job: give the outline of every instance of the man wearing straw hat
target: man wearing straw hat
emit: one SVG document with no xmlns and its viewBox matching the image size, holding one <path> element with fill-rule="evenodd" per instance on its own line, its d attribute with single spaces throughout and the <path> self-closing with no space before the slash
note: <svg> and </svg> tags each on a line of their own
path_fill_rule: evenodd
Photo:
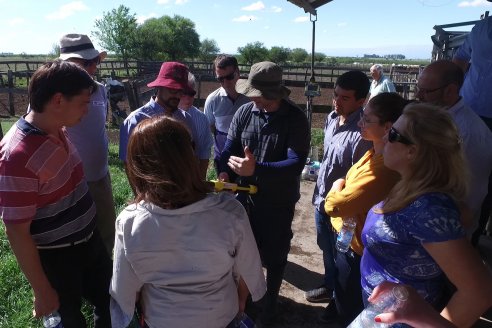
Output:
<svg viewBox="0 0 492 328">
<path fill-rule="evenodd" d="M 107 250 L 111 257 L 113 248 L 115 230 L 114 226 L 116 218 L 108 162 L 108 138 L 106 129 L 107 101 L 106 89 L 101 83 L 96 82 L 98 87 L 91 97 L 88 111 L 79 124 L 67 128 L 69 138 L 76 148 L 82 160 L 84 172 L 91 195 L 96 205 L 96 223 Z M 100 52 L 96 50 L 88 36 L 83 34 L 66 34 L 60 38 L 60 59 L 72 62 L 87 71 L 89 75 L 94 76 L 98 65 L 108 54 L 104 51 Z"/>
<path fill-rule="evenodd" d="M 241 183 L 256 185 L 259 191 L 251 197 L 251 201 L 248 207 L 251 225 L 263 263 L 267 270 L 267 292 L 261 302 L 262 312 L 259 319 L 264 326 L 275 323 L 276 318 L 276 304 L 290 247 L 290 242 L 293 235 L 291 226 L 294 215 L 295 203 L 300 199 L 300 175 L 308 155 L 310 140 L 310 133 L 307 119 L 303 111 L 287 99 L 291 91 L 282 85 L 282 69 L 272 62 L 261 62 L 253 65 L 247 80 L 239 80 L 236 86 L 237 91 L 249 97 L 253 101 L 240 107 L 233 117 L 223 152 L 219 162 L 221 171 L 219 178 L 226 181 L 239 178 Z"/>
</svg>

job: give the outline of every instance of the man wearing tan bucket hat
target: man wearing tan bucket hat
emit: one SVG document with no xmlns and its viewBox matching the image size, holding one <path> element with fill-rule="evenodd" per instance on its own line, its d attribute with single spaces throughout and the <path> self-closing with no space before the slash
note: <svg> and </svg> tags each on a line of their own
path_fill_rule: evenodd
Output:
<svg viewBox="0 0 492 328">
<path fill-rule="evenodd" d="M 267 270 L 267 292 L 259 304 L 262 309 L 259 320 L 265 327 L 276 322 L 276 305 L 293 234 L 291 227 L 296 202 L 300 199 L 300 175 L 308 155 L 310 140 L 310 133 L 307 118 L 301 109 L 287 99 L 291 91 L 282 84 L 282 69 L 273 62 L 260 62 L 252 66 L 247 80 L 239 80 L 236 86 L 237 91 L 249 97 L 253 101 L 240 107 L 233 117 L 220 163 L 221 172 L 219 178 L 225 180 L 238 180 L 242 183 L 256 185 L 259 191 L 252 196 L 247 206 L 252 227 L 263 264 Z"/>
<path fill-rule="evenodd" d="M 108 163 L 108 138 L 106 129 L 107 109 L 108 101 L 105 87 L 100 83 L 96 81 L 98 88 L 91 96 L 88 113 L 82 119 L 80 123 L 72 127 L 66 127 L 71 142 L 75 145 L 83 163 L 84 173 L 93 199 L 96 205 L 96 223 L 109 255 L 112 256 L 115 230 L 114 226 L 116 217 Z M 60 59 L 72 62 L 87 71 L 89 75 L 94 76 L 98 65 L 108 54 L 104 51 L 100 52 L 94 48 L 93 44 L 87 35 L 81 34 L 66 34 L 60 38 Z"/>
</svg>

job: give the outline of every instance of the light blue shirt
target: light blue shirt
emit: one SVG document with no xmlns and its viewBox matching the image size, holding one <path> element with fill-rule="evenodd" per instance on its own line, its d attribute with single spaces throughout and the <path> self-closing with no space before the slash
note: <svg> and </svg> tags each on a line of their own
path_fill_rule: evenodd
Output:
<svg viewBox="0 0 492 328">
<path fill-rule="evenodd" d="M 204 112 L 209 122 L 209 126 L 215 126 L 216 132 L 214 138 L 215 145 L 214 149 L 215 153 L 215 158 L 218 159 L 223 150 L 231 122 L 234 115 L 241 106 L 251 101 L 250 99 L 242 94 L 239 94 L 237 99 L 233 102 L 224 89 L 221 86 L 220 88 L 211 93 L 206 99 L 204 107 Z"/>
<path fill-rule="evenodd" d="M 97 82 L 98 86 L 96 92 L 91 95 L 89 108 L 87 114 L 83 116 L 80 122 L 74 126 L 66 128 L 70 140 L 75 146 L 82 160 L 85 176 L 87 181 L 92 182 L 97 181 L 103 178 L 107 175 L 109 169 L 108 164 L 108 138 L 106 130 L 107 96 L 105 87 L 101 83 Z"/>
<path fill-rule="evenodd" d="M 467 105 L 480 116 L 492 118 L 492 24 L 492 16 L 479 22 L 475 25 L 462 45 L 458 50 L 454 58 L 459 60 L 470 61 L 470 66 L 465 78 L 464 84 L 460 93 L 463 97 Z"/>
<path fill-rule="evenodd" d="M 131 133 L 138 123 L 145 119 L 158 115 L 164 115 L 164 108 L 155 101 L 153 96 L 148 103 L 132 112 L 124 121 L 120 128 L 119 152 L 119 156 L 122 161 L 126 161 L 127 147 Z M 194 127 L 191 115 L 179 109 L 172 113 L 172 117 L 183 122 L 189 130 L 192 136 L 193 141 L 197 142 L 196 131 Z M 200 148 L 197 144 L 196 149 Z M 195 149 L 195 153 L 198 155 Z"/>
<path fill-rule="evenodd" d="M 339 126 L 340 117 L 334 110 L 328 115 L 324 129 L 324 151 L 323 160 L 320 167 L 317 183 L 315 187 L 312 202 L 321 213 L 325 213 L 324 208 L 324 203 L 326 195 L 331 188 L 334 181 L 340 178 L 345 178 L 346 174 L 352 165 L 354 165 L 367 151 L 373 147 L 372 142 L 362 139 L 360 133 L 360 129 L 357 124 L 363 109 L 361 108 L 349 115 L 344 125 Z"/>
<path fill-rule="evenodd" d="M 213 140 L 210 131 L 210 127 L 206 115 L 196 107 L 192 106 L 186 112 L 192 117 L 193 125 L 196 131 L 195 133 L 197 138 L 200 142 L 196 146 L 200 148 L 195 150 L 199 159 L 210 159 L 210 151 L 213 144 Z"/>
<path fill-rule="evenodd" d="M 382 74 L 381 75 L 379 81 L 373 80 L 371 84 L 369 94 L 370 92 L 370 97 L 369 99 L 374 97 L 375 96 L 380 93 L 389 92 L 396 92 L 394 85 L 391 80 Z"/>
<path fill-rule="evenodd" d="M 457 103 L 448 109 L 459 131 L 463 144 L 463 151 L 470 175 L 469 180 L 469 192 L 466 201 L 471 210 L 474 215 L 474 226 L 468 231 L 472 232 L 475 230 L 482 202 L 486 195 L 488 190 L 488 180 L 492 167 L 492 133 L 482 119 L 469 108 L 461 97 Z"/>
</svg>

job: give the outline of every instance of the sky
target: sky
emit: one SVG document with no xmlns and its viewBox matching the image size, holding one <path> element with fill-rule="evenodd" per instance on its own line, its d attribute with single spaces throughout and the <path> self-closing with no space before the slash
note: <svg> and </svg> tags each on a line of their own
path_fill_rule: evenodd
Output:
<svg viewBox="0 0 492 328">
<path fill-rule="evenodd" d="M 312 31 L 312 19 L 316 19 L 315 51 L 324 53 L 329 56 L 362 56 L 366 54 L 402 54 L 409 58 L 426 59 L 431 57 L 432 45 L 431 37 L 435 32 L 433 26 L 452 23 L 478 20 L 485 11 L 492 11 L 492 3 L 485 0 L 334 0 L 318 8 L 316 17 L 311 17 L 304 10 L 285 0 L 127 0 L 120 2 L 109 0 L 83 0 L 79 1 L 61 0 L 0 0 L 2 11 L 2 32 L 0 36 L 0 53 L 5 52 L 35 54 L 48 54 L 63 34 L 72 33 L 89 34 L 98 50 L 103 50 L 90 33 L 95 30 L 95 20 L 102 18 L 103 14 L 117 8 L 121 2 L 134 13 L 140 23 L 151 17 L 180 15 L 193 21 L 201 40 L 206 38 L 215 40 L 223 53 L 236 54 L 237 48 L 252 42 L 261 41 L 266 47 L 279 46 L 290 48 L 303 48 L 311 53 Z M 462 31 L 470 30 L 470 26 L 456 29 Z"/>
</svg>

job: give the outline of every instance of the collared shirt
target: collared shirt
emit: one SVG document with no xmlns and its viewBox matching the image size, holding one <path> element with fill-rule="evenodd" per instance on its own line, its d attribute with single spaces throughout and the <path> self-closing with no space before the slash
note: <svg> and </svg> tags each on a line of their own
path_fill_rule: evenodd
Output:
<svg viewBox="0 0 492 328">
<path fill-rule="evenodd" d="M 259 191 L 251 197 L 256 203 L 279 204 L 293 204 L 300 198 L 299 188 L 300 184 L 300 176 L 306 160 L 309 149 L 310 137 L 310 132 L 306 116 L 301 109 L 291 102 L 283 99 L 278 110 L 272 113 L 266 113 L 258 109 L 253 102 L 243 105 L 237 112 L 234 117 L 227 137 L 234 146 L 232 147 L 236 152 L 229 155 L 244 157 L 243 149 L 247 145 L 255 157 L 257 165 L 253 176 L 241 178 L 244 183 L 256 185 Z M 288 160 L 288 150 L 294 151 L 299 157 L 286 167 L 275 164 Z M 221 158 L 221 164 L 224 169 L 228 158 L 227 149 Z"/>
<path fill-rule="evenodd" d="M 357 124 L 363 109 L 361 108 L 348 116 L 344 125 L 339 126 L 340 116 L 334 111 L 328 114 L 324 129 L 324 151 L 323 160 L 320 167 L 317 183 L 314 190 L 312 202 L 321 213 L 324 213 L 324 203 L 326 195 L 331 188 L 334 181 L 340 178 L 344 178 L 351 166 L 355 164 L 368 150 L 372 148 L 372 142 L 361 139 L 360 130 Z"/>
<path fill-rule="evenodd" d="M 201 141 L 197 144 L 201 147 L 196 151 L 199 159 L 210 159 L 210 153 L 213 142 L 212 136 L 210 132 L 210 127 L 207 118 L 204 113 L 197 108 L 192 105 L 186 112 L 192 117 L 193 125 L 196 131 L 197 140 Z"/>
<path fill-rule="evenodd" d="M 488 128 L 481 118 L 470 109 L 461 98 L 457 103 L 448 109 L 459 131 L 463 144 L 463 149 L 470 176 L 469 191 L 467 198 L 467 204 L 476 216 L 479 215 L 482 202 L 488 191 L 488 180 L 492 167 L 492 133 Z"/>
<path fill-rule="evenodd" d="M 75 148 L 67 138 L 63 129 L 59 129 L 58 138 L 48 134 L 27 122 L 24 118 L 20 118 L 0 142 L 0 215 L 5 223 L 12 224 L 31 222 L 30 229 L 31 235 L 37 246 L 48 246 L 59 245 L 78 241 L 90 235 L 95 227 L 95 207 L 85 180 L 81 161 Z"/>
<path fill-rule="evenodd" d="M 465 78 L 465 80 L 460 92 L 468 106 L 480 116 L 492 118 L 492 24 L 492 17 L 489 17 L 479 22 L 475 25 L 454 57 L 459 60 L 470 61 L 471 64 Z"/>
<path fill-rule="evenodd" d="M 369 99 L 374 97 L 375 96 L 380 93 L 389 92 L 396 92 L 395 86 L 389 78 L 382 74 L 381 75 L 379 80 L 373 80 L 371 83 L 370 89 L 369 94 L 370 92 L 370 97 Z"/>
<path fill-rule="evenodd" d="M 158 115 L 164 115 L 165 111 L 163 107 L 158 104 L 152 97 L 148 103 L 134 111 L 126 118 L 120 128 L 119 152 L 119 156 L 122 161 L 126 161 L 127 147 L 131 133 L 138 123 L 145 119 Z M 177 108 L 172 114 L 172 117 L 183 122 L 189 130 L 194 142 L 198 142 L 193 122 L 189 114 Z M 200 149 L 198 143 L 195 148 L 195 154 L 198 156 L 197 150 Z"/>
<path fill-rule="evenodd" d="M 207 117 L 210 126 L 215 126 L 216 132 L 214 137 L 215 147 L 214 145 L 215 158 L 218 158 L 223 150 L 229 128 L 234 115 L 241 106 L 251 101 L 250 99 L 242 94 L 239 94 L 237 99 L 233 102 L 231 98 L 227 94 L 224 88 L 220 87 L 209 95 L 205 101 L 204 112 Z"/>
<path fill-rule="evenodd" d="M 98 86 L 96 92 L 91 95 L 90 103 L 88 112 L 76 126 L 66 128 L 70 140 L 75 146 L 82 160 L 86 179 L 90 182 L 98 181 L 107 175 L 109 169 L 108 164 L 108 138 L 106 130 L 107 98 L 105 86 L 97 82 Z"/>
<path fill-rule="evenodd" d="M 126 327 L 133 316 L 137 292 L 141 292 L 140 296 L 144 304 L 144 316 L 150 327 L 205 327 L 209 328 L 224 327 L 238 314 L 238 297 L 235 279 L 240 275 L 250 291 L 253 301 L 259 300 L 265 294 L 266 286 L 259 254 L 246 212 L 240 203 L 227 193 L 210 194 L 200 201 L 178 209 L 164 209 L 150 203 L 142 202 L 128 206 L 117 218 L 113 273 L 110 289 L 110 294 L 116 302 L 112 303 L 111 314 L 114 327 Z"/>
</svg>

